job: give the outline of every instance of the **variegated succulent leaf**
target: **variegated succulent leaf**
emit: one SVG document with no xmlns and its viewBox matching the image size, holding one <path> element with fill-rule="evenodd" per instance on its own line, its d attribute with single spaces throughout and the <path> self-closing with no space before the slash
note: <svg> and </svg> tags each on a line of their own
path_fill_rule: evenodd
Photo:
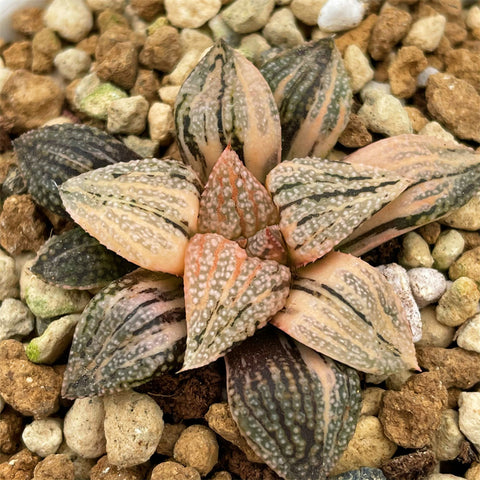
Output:
<svg viewBox="0 0 480 480">
<path fill-rule="evenodd" d="M 101 243 L 129 261 L 146 269 L 179 275 L 183 273 L 185 251 L 189 238 L 196 232 L 201 184 L 196 174 L 187 166 L 172 159 L 157 159 L 153 158 L 116 164 L 89 172 L 68 180 L 60 188 L 60 193 L 66 209 L 74 220 Z"/>
<path fill-rule="evenodd" d="M 136 266 L 105 247 L 82 229 L 78 227 L 50 238 L 40 250 L 34 263 L 30 268 L 32 272 L 46 282 L 68 289 L 89 289 L 103 287 L 137 268 Z"/>
<path fill-rule="evenodd" d="M 123 143 L 100 129 L 84 125 L 74 124 L 59 124 L 32 130 L 22 135 L 13 142 L 22 174 L 26 178 L 29 192 L 38 204 L 61 216 L 68 217 L 58 192 L 58 186 L 69 179 L 85 172 L 119 162 L 124 162 L 140 158 L 138 154 L 131 150 Z"/>
<path fill-rule="evenodd" d="M 281 141 L 280 120 L 277 107 L 268 84 L 254 65 L 223 41 L 219 39 L 200 61 L 182 85 L 176 98 L 175 109 L 175 121 L 178 147 L 184 161 L 193 167 L 200 177 L 205 182 L 223 150 L 230 145 L 254 176 L 263 183 L 268 172 L 280 161 Z"/>
<path fill-rule="evenodd" d="M 252 448 L 278 475 L 287 480 L 324 480 L 340 457 L 354 433 L 361 405 L 360 382 L 356 371 L 316 352 L 286 336 L 271 327 L 267 327 L 226 355 L 228 399 L 232 415 L 244 437 Z"/>
<path fill-rule="evenodd" d="M 264 187 L 243 164 L 236 153 L 228 145 L 213 168 L 200 199 L 200 204 L 198 222 L 198 233 L 218 233 L 229 239 L 234 240 L 240 237 L 250 237 L 266 226 L 278 223 L 278 212 L 270 196 Z"/>
<path fill-rule="evenodd" d="M 351 233 L 356 227 L 398 196 L 411 183 L 402 176 L 383 169 L 322 159 L 306 157 L 283 162 L 273 169 L 267 177 L 266 186 L 280 212 L 280 229 L 287 245 L 290 258 L 294 265 L 301 266 L 320 258 L 331 250 Z"/>
<path fill-rule="evenodd" d="M 248 256 L 260 258 L 266 260 L 273 260 L 282 264 L 287 264 L 287 249 L 282 234 L 278 225 L 272 225 L 264 228 L 251 237 L 245 239 L 245 249 Z"/>
<path fill-rule="evenodd" d="M 409 179 L 413 184 L 394 200 L 356 228 L 338 247 L 342 251 L 356 255 L 360 255 L 393 238 L 438 219 L 461 207 L 479 191 L 480 179 L 480 154 L 459 145 L 446 143 L 433 137 L 416 135 L 402 135 L 384 139 L 363 148 L 348 156 L 346 160 L 354 165 L 368 165 L 388 169 Z"/>
<path fill-rule="evenodd" d="M 354 256 L 338 252 L 333 252 L 314 263 L 298 270 L 290 291 L 285 307 L 275 315 L 271 322 L 290 336 L 319 352 L 363 372 L 377 374 L 390 374 L 407 369 L 418 369 L 411 329 L 399 298 L 383 275 L 369 264 Z"/>
<path fill-rule="evenodd" d="M 279 110 L 282 130 L 282 159 L 287 160 L 299 157 L 314 156 L 323 157 L 329 152 L 348 123 L 352 101 L 352 93 L 349 77 L 344 67 L 341 56 L 335 45 L 333 37 L 307 43 L 282 51 L 276 56 L 268 60 L 261 66 L 260 71 L 270 86 Z"/>
<path fill-rule="evenodd" d="M 245 251 L 235 242 L 216 234 L 196 234 L 190 241 L 186 252 L 184 280 L 187 327 L 187 344 L 182 371 L 207 365 L 223 355 L 236 344 L 251 336 L 259 329 L 265 326 L 270 317 L 282 308 L 288 295 L 290 283 L 290 270 L 274 261 L 248 257 Z"/>
<path fill-rule="evenodd" d="M 177 369 L 183 361 L 186 334 L 185 311 L 182 280 L 170 275 L 138 269 L 113 282 L 98 293 L 86 307 L 76 328 L 62 387 L 62 396 L 68 398 L 79 398 L 107 394 L 136 386 L 146 382 L 154 375 Z"/>
</svg>

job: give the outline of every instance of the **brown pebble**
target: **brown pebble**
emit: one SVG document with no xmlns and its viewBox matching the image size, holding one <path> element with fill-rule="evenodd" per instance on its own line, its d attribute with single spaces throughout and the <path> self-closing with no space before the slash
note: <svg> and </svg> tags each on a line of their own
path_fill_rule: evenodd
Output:
<svg viewBox="0 0 480 480">
<path fill-rule="evenodd" d="M 461 277 L 466 276 L 480 285 L 480 246 L 466 251 L 450 266 L 448 272 L 450 280 L 455 280 Z"/>
<path fill-rule="evenodd" d="M 60 115 L 63 103 L 64 97 L 62 90 L 54 79 L 46 76 L 36 75 L 25 70 L 17 70 L 10 75 L 4 85 L 0 93 L 0 107 L 7 121 L 10 120 L 13 122 L 13 129 L 14 133 L 20 133 L 41 126 L 47 121 Z"/>
<path fill-rule="evenodd" d="M 118 26 L 108 30 L 98 37 L 98 41 L 96 42 L 95 55 L 97 62 L 102 62 L 108 54 L 108 53 L 117 43 L 128 42 L 133 42 L 136 46 L 136 37 L 135 33 L 131 30 L 124 27 Z"/>
<path fill-rule="evenodd" d="M 12 28 L 17 32 L 24 35 L 30 36 L 41 30 L 43 27 L 43 9 L 36 7 L 27 7 L 15 11 L 12 16 L 11 19 Z"/>
<path fill-rule="evenodd" d="M 10 407 L 6 406 L 0 414 L 0 453 L 12 454 L 18 451 L 21 443 L 21 435 L 23 428 L 23 420 L 22 416 Z"/>
<path fill-rule="evenodd" d="M 9 254 L 14 255 L 21 253 L 23 251 L 37 251 L 43 244 L 46 238 L 47 233 L 47 229 L 38 209 L 29 194 L 23 195 L 13 195 L 8 197 L 5 201 L 0 216 L 0 244 Z"/>
<path fill-rule="evenodd" d="M 473 249 L 477 247 L 480 247 L 480 232 L 476 231 L 470 232 L 472 231 L 458 230 L 459 232 L 462 236 L 465 242 L 465 245 L 464 250 L 467 251 Z"/>
<path fill-rule="evenodd" d="M 139 69 L 134 86 L 133 87 L 130 92 L 131 96 L 142 95 L 150 104 L 159 101 L 158 90 L 160 87 L 160 83 L 157 74 L 152 70 L 143 69 Z"/>
<path fill-rule="evenodd" d="M 145 66 L 149 68 L 159 70 L 163 72 L 171 72 L 181 57 L 182 53 L 182 47 L 179 33 L 176 28 L 169 26 L 162 26 L 154 31 L 146 40 L 139 57 L 140 62 Z"/>
<path fill-rule="evenodd" d="M 468 389 L 480 381 L 480 354 L 472 351 L 468 351 L 458 347 L 449 349 L 438 347 L 421 346 L 416 348 L 418 362 L 421 368 L 426 370 L 438 372 L 443 383 L 446 388 L 455 387 L 462 389 Z"/>
<path fill-rule="evenodd" d="M 362 51 L 362 52 L 366 54 L 372 29 L 379 17 L 375 14 L 371 14 L 364 19 L 358 26 L 346 32 L 335 39 L 335 44 L 342 55 L 348 46 L 354 44 L 358 46 Z"/>
<path fill-rule="evenodd" d="M 399 391 L 388 390 L 384 393 L 378 417 L 382 424 L 386 436 L 395 443 L 405 448 L 420 448 L 430 445 L 433 434 L 440 424 L 441 414 L 447 403 L 447 391 L 436 372 L 426 372 L 411 377 Z"/>
<path fill-rule="evenodd" d="M 190 467 L 186 467 L 176 462 L 170 461 L 159 463 L 152 471 L 150 480 L 200 480 L 201 478 L 199 472 L 194 469 Z"/>
<path fill-rule="evenodd" d="M 427 60 L 423 52 L 418 48 L 414 46 L 407 46 L 399 49 L 395 58 L 388 67 L 388 73 L 392 94 L 400 98 L 410 98 L 415 92 L 417 87 L 416 83 L 418 74 L 428 66 Z"/>
<path fill-rule="evenodd" d="M 48 28 L 45 28 L 36 33 L 32 42 L 32 71 L 35 73 L 49 73 L 53 68 L 53 64 L 55 56 L 61 49 L 61 41 L 53 30 Z"/>
<path fill-rule="evenodd" d="M 469 83 L 480 93 L 480 52 L 473 52 L 463 48 L 451 50 L 445 57 L 445 61 L 447 67 L 446 72 Z"/>
<path fill-rule="evenodd" d="M 145 474 L 148 468 L 148 463 L 126 468 L 121 468 L 108 462 L 107 456 L 105 455 L 99 459 L 95 465 L 90 469 L 90 480 L 142 480 L 145 478 Z"/>
<path fill-rule="evenodd" d="M 417 231 L 429 245 L 434 245 L 440 235 L 441 231 L 441 225 L 437 222 L 432 222 L 419 228 Z"/>
<path fill-rule="evenodd" d="M 415 480 L 427 477 L 429 474 L 433 473 L 435 467 L 438 463 L 432 450 L 422 450 L 395 457 L 382 464 L 381 469 L 386 477 L 390 480 Z"/>
<path fill-rule="evenodd" d="M 74 465 L 67 455 L 63 454 L 51 454 L 46 457 L 35 466 L 34 473 L 34 480 L 75 480 L 74 469 Z"/>
<path fill-rule="evenodd" d="M 38 365 L 28 361 L 23 350 L 23 358 L 18 358 L 21 354 L 19 348 L 23 349 L 22 343 L 13 340 L 0 341 L 0 394 L 7 403 L 23 415 L 37 418 L 45 418 L 58 410 L 62 380 L 62 376 L 57 373 L 54 368 L 44 365 Z"/>
<path fill-rule="evenodd" d="M 32 480 L 34 469 L 41 459 L 40 457 L 25 448 L 14 455 L 7 461 L 0 464 L 0 480 Z"/>
<path fill-rule="evenodd" d="M 447 22 L 445 26 L 444 35 L 449 41 L 452 46 L 457 46 L 464 41 L 467 37 L 467 30 L 465 24 L 463 20 L 456 20 L 458 21 Z"/>
<path fill-rule="evenodd" d="M 445 126 L 452 133 L 459 138 L 464 139 L 469 139 L 480 142 L 480 96 L 476 91 L 472 85 L 465 81 L 457 78 L 449 74 L 440 73 L 429 76 L 426 91 L 427 107 L 434 119 Z"/>
<path fill-rule="evenodd" d="M 162 434 L 156 449 L 156 453 L 170 457 L 173 457 L 173 452 L 174 446 L 180 435 L 186 427 L 186 425 L 180 423 L 178 424 L 171 424 L 165 423 L 163 429 Z"/>
<path fill-rule="evenodd" d="M 454 18 L 459 17 L 462 13 L 462 0 L 430 0 L 429 2 L 434 9 L 439 13 L 444 15 L 448 18 Z"/>
<path fill-rule="evenodd" d="M 408 12 L 394 7 L 383 9 L 376 22 L 373 28 L 368 46 L 368 50 L 371 56 L 375 60 L 383 60 L 392 50 L 395 45 L 405 36 L 409 29 L 412 22 L 412 17 Z"/>
<path fill-rule="evenodd" d="M 416 132 L 420 131 L 428 122 L 428 120 L 420 110 L 416 107 L 407 105 L 404 108 L 407 113 L 412 124 L 412 129 Z"/>
<path fill-rule="evenodd" d="M 365 123 L 363 119 L 356 114 L 352 113 L 349 118 L 349 122 L 348 122 L 346 127 L 340 136 L 338 140 L 342 145 L 348 148 L 359 148 L 367 145 L 372 142 L 372 136 L 368 130 Z"/>
<path fill-rule="evenodd" d="M 458 407 L 458 402 L 460 395 L 462 392 L 462 390 L 458 388 L 452 387 L 447 390 L 448 394 L 448 399 L 447 408 L 452 409 L 457 409 Z"/>
<path fill-rule="evenodd" d="M 85 38 L 79 42 L 76 46 L 76 48 L 77 48 L 84 51 L 88 54 L 94 57 L 99 37 L 99 35 L 98 34 L 94 34 Z"/>
<path fill-rule="evenodd" d="M 163 10 L 163 0 L 131 0 L 130 4 L 133 10 L 143 19 L 149 22 L 155 19 Z"/>
<path fill-rule="evenodd" d="M 97 18 L 97 23 L 99 31 L 103 34 L 103 33 L 112 28 L 118 28 L 116 27 L 125 28 L 129 29 L 129 24 L 127 19 L 121 14 L 115 11 L 116 10 L 106 9 L 99 14 Z"/>
<path fill-rule="evenodd" d="M 31 69 L 32 63 L 32 43 L 29 41 L 19 41 L 11 44 L 8 48 L 3 51 L 3 57 L 5 62 L 5 66 L 13 70 L 24 69 L 28 70 Z"/>
<path fill-rule="evenodd" d="M 105 81 L 109 81 L 114 83 L 125 90 L 132 88 L 135 83 L 138 65 L 138 57 L 136 49 L 131 41 L 116 43 L 108 52 L 104 57 L 102 61 L 97 64 L 96 71 L 99 78 Z"/>
</svg>

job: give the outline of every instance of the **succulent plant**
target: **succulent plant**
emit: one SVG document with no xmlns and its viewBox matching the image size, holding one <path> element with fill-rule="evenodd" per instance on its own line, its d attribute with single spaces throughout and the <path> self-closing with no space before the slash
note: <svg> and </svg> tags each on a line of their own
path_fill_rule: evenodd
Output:
<svg viewBox="0 0 480 480">
<path fill-rule="evenodd" d="M 358 371 L 387 374 L 417 367 L 411 330 L 399 299 L 385 278 L 369 264 L 353 255 L 330 250 L 341 249 L 359 254 L 389 238 L 433 220 L 464 204 L 477 188 L 480 171 L 480 156 L 473 151 L 412 135 L 383 140 L 354 153 L 342 163 L 305 155 L 324 155 L 336 141 L 348 117 L 350 95 L 339 56 L 331 39 L 282 53 L 261 68 L 274 92 L 253 65 L 221 41 L 212 47 L 180 88 L 175 113 L 178 145 L 184 164 L 169 158 L 123 161 L 82 173 L 59 186 L 63 207 L 83 229 L 101 244 L 141 268 L 113 281 L 91 299 L 76 329 L 62 391 L 67 398 L 105 394 L 141 384 L 159 372 L 194 369 L 225 356 L 229 402 L 232 414 L 247 442 L 279 475 L 288 480 L 325 479 L 352 437 L 360 406 Z M 65 162 L 78 150 L 84 129 L 66 139 L 65 155 L 55 159 L 33 146 L 46 163 Z M 38 259 L 37 268 L 70 249 L 52 241 Z M 280 164 L 280 120 L 286 137 L 283 143 L 288 160 Z M 30 140 L 42 144 L 45 135 L 38 132 Z M 311 59 L 320 58 L 320 67 L 311 68 Z M 305 130 L 313 134 L 307 143 Z M 277 70 L 281 81 L 274 85 Z"/>
</svg>

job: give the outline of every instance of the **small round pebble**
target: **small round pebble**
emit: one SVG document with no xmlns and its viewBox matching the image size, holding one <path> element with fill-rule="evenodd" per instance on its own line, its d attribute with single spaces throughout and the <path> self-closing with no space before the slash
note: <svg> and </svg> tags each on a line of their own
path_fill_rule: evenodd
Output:
<svg viewBox="0 0 480 480">
<path fill-rule="evenodd" d="M 171 461 L 167 461 L 159 464 L 152 470 L 151 476 L 151 480 L 200 480 L 201 478 L 200 473 L 195 469 L 190 467 L 186 467 L 176 462 Z"/>
<path fill-rule="evenodd" d="M 44 19 L 46 26 L 54 30 L 67 41 L 78 42 L 87 36 L 93 25 L 93 14 L 83 0 L 53 0 L 47 8 L 44 14 Z"/>
<path fill-rule="evenodd" d="M 169 22 L 176 27 L 185 28 L 197 28 L 203 25 L 217 14 L 221 7 L 221 0 L 164 0 L 164 5 Z"/>
<path fill-rule="evenodd" d="M 440 425 L 438 429 L 435 433 L 432 439 L 432 448 L 438 460 L 443 461 L 454 460 L 460 453 L 462 445 L 465 439 L 459 428 L 459 415 L 457 411 L 452 409 L 445 409 L 442 413 Z"/>
<path fill-rule="evenodd" d="M 403 41 L 404 45 L 408 45 L 415 46 L 426 52 L 431 52 L 437 48 L 445 31 L 446 19 L 443 15 L 439 14 L 421 18 L 414 22 Z"/>
<path fill-rule="evenodd" d="M 402 252 L 399 258 L 399 263 L 406 268 L 423 267 L 431 268 L 434 262 L 434 261 L 431 255 L 429 246 L 423 238 L 417 232 L 409 232 L 404 236 L 402 244 Z"/>
<path fill-rule="evenodd" d="M 455 333 L 455 328 L 447 326 L 439 322 L 438 322 L 436 314 L 436 305 L 430 305 L 420 310 L 422 324 L 422 339 L 416 343 L 417 345 L 424 346 L 430 346 L 447 348 L 452 343 Z"/>
<path fill-rule="evenodd" d="M 322 7 L 319 14 L 317 22 L 320 29 L 326 32 L 337 32 L 350 29 L 356 26 L 362 21 L 365 10 L 365 3 L 360 0 L 328 0 Z"/>
<path fill-rule="evenodd" d="M 439 300 L 447 288 L 447 282 L 445 276 L 437 270 L 433 268 L 417 267 L 418 268 L 413 268 L 408 271 L 408 276 L 412 293 L 419 308 L 422 308 Z"/>
<path fill-rule="evenodd" d="M 2 250 L 0 248 L 0 270 L 2 273 L 0 276 L 0 301 L 2 301 L 6 298 L 19 298 L 19 276 L 16 271 L 15 266 L 15 260 Z"/>
<path fill-rule="evenodd" d="M 92 397 L 88 398 L 76 399 L 74 403 L 65 416 L 63 433 L 67 444 L 74 452 L 83 457 L 88 458 L 98 458 L 106 453 L 106 441 L 104 431 L 104 426 L 105 412 L 103 404 L 103 400 L 99 397 Z"/>
<path fill-rule="evenodd" d="M 153 455 L 161 437 L 164 425 L 162 411 L 155 401 L 148 395 L 128 390 L 115 394 L 109 395 L 104 398 L 105 414 L 105 419 L 104 423 L 108 461 L 113 464 L 122 467 L 130 467 L 144 463 Z"/>
<path fill-rule="evenodd" d="M 461 234 L 456 230 L 450 229 L 442 232 L 439 237 L 432 251 L 432 256 L 434 259 L 434 266 L 439 270 L 447 270 L 452 264 L 463 252 L 465 246 L 465 242 Z"/>
<path fill-rule="evenodd" d="M 70 81 L 74 79 L 82 76 L 88 72 L 91 64 L 91 59 L 87 52 L 78 48 L 68 48 L 57 54 L 54 59 L 54 64 L 59 72 L 65 79 Z"/>
<path fill-rule="evenodd" d="M 41 457 L 46 457 L 49 455 L 56 453 L 62 442 L 63 438 L 61 420 L 56 418 L 48 418 L 44 419 L 36 420 L 26 426 L 22 434 L 22 440 L 27 448 Z"/>
<path fill-rule="evenodd" d="M 464 323 L 457 331 L 456 336 L 456 341 L 458 346 L 467 350 L 474 351 L 480 353 L 480 314 L 476 314 L 471 318 Z"/>
<path fill-rule="evenodd" d="M 460 429 L 470 442 L 474 444 L 477 449 L 480 449 L 480 392 L 462 392 L 459 397 L 459 425 Z"/>
<path fill-rule="evenodd" d="M 186 466 L 194 468 L 203 476 L 208 474 L 218 461 L 219 446 L 214 432 L 208 428 L 202 425 L 192 425 L 183 431 L 176 443 L 174 449 L 174 459 Z"/>
<path fill-rule="evenodd" d="M 107 129 L 108 132 L 114 134 L 122 133 L 127 134 L 134 134 L 139 135 L 145 130 L 147 117 L 149 106 L 148 101 L 140 95 L 115 100 L 109 104 L 107 111 L 108 112 Z"/>
<path fill-rule="evenodd" d="M 34 317 L 32 313 L 24 303 L 19 300 L 11 298 L 5 298 L 0 305 L 0 341 L 12 338 L 17 340 L 30 334 L 34 327 Z"/>
</svg>

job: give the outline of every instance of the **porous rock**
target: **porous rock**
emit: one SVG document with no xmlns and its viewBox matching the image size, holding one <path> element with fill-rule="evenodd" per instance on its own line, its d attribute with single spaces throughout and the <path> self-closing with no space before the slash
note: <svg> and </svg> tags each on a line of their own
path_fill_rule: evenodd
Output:
<svg viewBox="0 0 480 480">
<path fill-rule="evenodd" d="M 47 8 L 44 14 L 44 19 L 46 26 L 58 32 L 59 35 L 66 40 L 73 42 L 78 42 L 87 36 L 93 25 L 93 17 L 92 13 L 83 0 L 53 0 Z"/>
<path fill-rule="evenodd" d="M 322 7 L 326 2 L 326 0 L 292 0 L 289 7 L 292 12 L 295 16 L 297 18 L 304 23 L 312 26 L 317 24 L 318 16 Z"/>
<path fill-rule="evenodd" d="M 30 70 L 32 63 L 32 46 L 30 41 L 19 41 L 13 43 L 1 53 L 5 63 L 5 67 L 14 70 L 23 69 Z"/>
<path fill-rule="evenodd" d="M 347 125 L 338 140 L 339 143 L 348 148 L 359 148 L 367 145 L 372 142 L 372 135 L 368 130 L 366 126 L 365 122 L 361 117 L 354 113 L 351 113 Z"/>
<path fill-rule="evenodd" d="M 23 426 L 23 420 L 22 416 L 10 407 L 5 407 L 0 414 L 0 453 L 7 454 L 12 454 L 18 451 L 21 444 L 21 437 Z"/>
<path fill-rule="evenodd" d="M 182 47 L 179 34 L 176 28 L 166 25 L 155 30 L 152 34 L 148 36 L 141 52 L 140 51 L 139 60 L 141 64 L 149 68 L 159 70 L 165 72 L 171 72 L 182 56 Z"/>
<path fill-rule="evenodd" d="M 431 52 L 437 48 L 444 33 L 446 23 L 446 19 L 443 15 L 438 14 L 420 18 L 412 24 L 408 33 L 403 40 L 404 45 L 411 46 L 415 46 L 426 52 Z"/>
<path fill-rule="evenodd" d="M 382 398 L 385 391 L 383 388 L 375 387 L 368 387 L 361 391 L 362 397 L 362 405 L 360 415 L 370 415 L 377 416 L 380 408 Z"/>
<path fill-rule="evenodd" d="M 156 453 L 170 457 L 173 457 L 174 446 L 180 435 L 187 426 L 181 423 L 173 424 L 165 423 L 159 442 L 156 448 Z"/>
<path fill-rule="evenodd" d="M 433 472 L 437 464 L 438 463 L 432 450 L 424 449 L 395 457 L 384 463 L 381 468 L 385 475 L 390 480 L 415 480 L 426 477 Z"/>
<path fill-rule="evenodd" d="M 36 33 L 32 41 L 32 72 L 38 74 L 50 72 L 53 68 L 54 64 L 54 58 L 61 49 L 61 41 L 52 29 L 44 28 Z"/>
<path fill-rule="evenodd" d="M 263 30 L 263 37 L 273 46 L 288 48 L 293 47 L 302 43 L 305 41 L 303 35 L 297 26 L 294 15 L 289 8 L 281 8 L 274 12 L 265 26 Z"/>
<path fill-rule="evenodd" d="M 446 73 L 449 73 L 460 79 L 467 81 L 469 83 L 480 93 L 480 52 L 471 50 L 464 48 L 456 48 L 446 53 L 445 60 L 447 66 Z"/>
<path fill-rule="evenodd" d="M 161 146 L 168 145 L 172 141 L 175 129 L 174 120 L 173 109 L 171 106 L 161 102 L 155 102 L 150 108 L 148 112 L 148 124 L 150 136 L 151 139 L 158 142 Z"/>
<path fill-rule="evenodd" d="M 362 89 L 367 83 L 373 79 L 374 73 L 367 57 L 356 44 L 352 44 L 345 49 L 344 56 L 344 62 L 345 68 L 350 77 L 353 93 L 356 93 Z"/>
<path fill-rule="evenodd" d="M 377 20 L 377 15 L 372 13 L 365 18 L 358 26 L 343 33 L 338 35 L 335 39 L 335 43 L 339 51 L 343 54 L 346 48 L 350 45 L 354 44 L 358 46 L 365 55 L 368 49 L 368 45 L 372 30 Z"/>
<path fill-rule="evenodd" d="M 100 79 L 97 76 L 99 83 L 90 90 L 83 95 L 85 96 L 79 95 L 79 109 L 84 113 L 90 117 L 99 120 L 107 120 L 108 116 L 108 109 L 111 103 L 117 99 L 126 98 L 127 96 L 126 92 L 111 83 L 102 83 Z M 79 86 L 77 86 L 77 93 Z"/>
<path fill-rule="evenodd" d="M 265 26 L 274 8 L 275 4 L 275 0 L 235 0 L 223 10 L 221 15 L 223 19 L 231 29 L 237 33 L 243 34 L 255 32 Z"/>
<path fill-rule="evenodd" d="M 91 59 L 87 52 L 78 48 L 67 48 L 56 55 L 54 59 L 54 64 L 57 68 L 60 74 L 66 79 L 70 81 L 74 79 L 82 76 L 88 72 L 91 64 Z"/>
<path fill-rule="evenodd" d="M 185 28 L 197 28 L 202 26 L 219 12 L 221 5 L 221 0 L 164 0 L 164 5 L 169 22 L 176 27 Z"/>
<path fill-rule="evenodd" d="M 27 7 L 21 8 L 12 13 L 11 20 L 12 28 L 17 32 L 29 36 L 33 35 L 37 32 L 43 28 L 42 13 L 42 9 L 38 7 L 33 6 L 31 7 Z"/>
<path fill-rule="evenodd" d="M 145 130 L 147 117 L 149 106 L 148 101 L 140 95 L 115 100 L 109 104 L 107 111 L 108 112 L 107 131 L 114 134 L 120 133 L 131 134 L 140 134 Z"/>
<path fill-rule="evenodd" d="M 159 95 L 157 93 L 160 87 L 160 83 L 157 75 L 154 70 L 140 68 L 138 71 L 137 76 L 135 83 L 133 87 L 130 91 L 131 96 L 141 96 L 146 99 L 148 103 L 152 103 L 158 100 Z"/>
<path fill-rule="evenodd" d="M 464 349 L 474 351 L 480 353 L 480 315 L 478 313 L 465 322 L 457 331 L 455 340 L 456 340 L 458 346 Z"/>
<path fill-rule="evenodd" d="M 459 428 L 459 415 L 457 411 L 452 409 L 446 409 L 442 412 L 440 424 L 438 429 L 435 433 L 432 439 L 432 449 L 436 457 L 440 461 L 454 460 L 460 453 L 462 445 L 465 439 Z"/>
<path fill-rule="evenodd" d="M 390 64 L 388 68 L 388 74 L 392 92 L 396 97 L 403 98 L 409 98 L 415 93 L 417 86 L 417 75 L 427 67 L 428 62 L 424 54 L 418 47 L 412 46 L 406 46 L 399 49 L 395 58 Z"/>
<path fill-rule="evenodd" d="M 120 467 L 130 467 L 144 463 L 153 455 L 160 439 L 163 429 L 163 412 L 150 396 L 128 390 L 120 393 L 106 396 L 104 400 L 105 412 L 105 431 L 107 456 L 109 462 Z"/>
<path fill-rule="evenodd" d="M 428 305 L 434 303 L 439 300 L 444 293 L 447 287 L 447 282 L 445 276 L 436 269 L 423 267 L 417 267 L 409 270 L 408 275 L 411 290 L 414 298 L 419 308 L 423 308 Z"/>
<path fill-rule="evenodd" d="M 119 467 L 108 462 L 108 460 L 106 455 L 99 459 L 95 465 L 90 469 L 90 480 L 144 480 L 148 464 L 144 464 L 126 468 Z"/>
<path fill-rule="evenodd" d="M 190 467 L 186 467 L 176 462 L 172 461 L 167 461 L 159 464 L 152 470 L 151 476 L 151 480 L 169 480 L 173 479 L 177 480 L 200 480 L 201 478 L 200 473 L 195 469 Z"/>
<path fill-rule="evenodd" d="M 450 280 L 455 280 L 461 277 L 468 277 L 480 285 L 480 246 L 465 251 L 451 266 L 448 271 Z"/>
<path fill-rule="evenodd" d="M 61 454 L 51 454 L 35 466 L 33 480 L 73 480 L 75 479 L 73 462 L 65 455 Z"/>
<path fill-rule="evenodd" d="M 461 229 L 469 231 L 475 231 L 480 229 L 480 195 L 475 195 L 464 205 L 450 214 L 444 217 L 440 221 L 441 223 L 456 229 Z"/>
<path fill-rule="evenodd" d="M 11 298 L 5 298 L 0 306 L 0 341 L 12 338 L 17 340 L 31 333 L 34 327 L 34 316 L 22 301 Z"/>
<path fill-rule="evenodd" d="M 31 480 L 33 477 L 33 473 L 36 466 L 40 460 L 40 457 L 30 452 L 28 449 L 24 448 L 14 455 L 7 461 L 0 463 L 0 480 Z"/>
<path fill-rule="evenodd" d="M 56 453 L 61 444 L 63 439 L 62 426 L 61 420 L 57 418 L 47 418 L 36 420 L 26 426 L 22 434 L 22 440 L 27 448 L 41 457 L 45 457 Z"/>
</svg>

